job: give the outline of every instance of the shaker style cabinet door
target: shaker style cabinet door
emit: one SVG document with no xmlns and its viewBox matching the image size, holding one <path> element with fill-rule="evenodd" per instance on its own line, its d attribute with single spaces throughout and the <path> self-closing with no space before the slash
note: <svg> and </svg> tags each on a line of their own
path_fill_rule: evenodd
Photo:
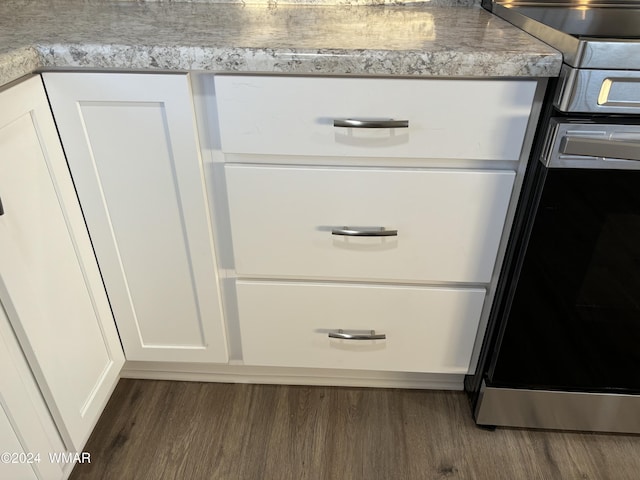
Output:
<svg viewBox="0 0 640 480">
<path fill-rule="evenodd" d="M 62 141 L 128 360 L 192 362 L 227 362 L 228 357 L 206 193 L 196 134 L 192 101 L 187 74 L 164 74 L 48 73 L 43 75 Z"/>
<path fill-rule="evenodd" d="M 11 457 L 0 462 L 0 479 L 31 479 L 56 480 L 65 478 L 65 469 L 72 466 L 49 461 L 49 453 L 64 452 L 66 449 L 58 433 L 20 348 L 1 304 L 0 305 L 0 363 L 2 370 L 0 377 L 0 453 L 11 453 Z"/>
<path fill-rule="evenodd" d="M 122 350 L 96 262 L 40 78 L 35 77 L 0 93 L 0 197 L 2 204 L 0 219 L 0 299 L 67 448 L 81 450 L 117 381 L 124 361 Z"/>
</svg>

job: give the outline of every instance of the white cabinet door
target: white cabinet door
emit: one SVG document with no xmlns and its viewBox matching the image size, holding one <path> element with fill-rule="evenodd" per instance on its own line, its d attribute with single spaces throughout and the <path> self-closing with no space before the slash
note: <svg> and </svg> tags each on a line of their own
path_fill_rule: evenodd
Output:
<svg viewBox="0 0 640 480">
<path fill-rule="evenodd" d="M 11 424 L 4 406 L 0 404 L 0 451 L 2 455 L 13 455 L 15 459 L 15 463 L 11 462 L 12 457 L 10 456 L 3 460 L 0 464 L 0 475 L 4 478 L 18 480 L 39 480 L 34 470 L 35 466 L 31 464 L 19 462 L 19 455 L 24 455 L 26 459 L 26 451 L 22 446 L 17 433 Z"/>
<path fill-rule="evenodd" d="M 0 463 L 0 478 L 17 480 L 22 479 L 38 479 L 51 480 L 65 478 L 65 465 L 51 462 L 48 453 L 58 453 L 66 450 L 50 415 L 11 328 L 3 308 L 0 303 L 0 363 L 2 370 L 0 377 L 0 453 L 6 455 L 11 453 L 12 457 L 4 458 Z"/>
<path fill-rule="evenodd" d="M 4 213 L 0 218 L 0 297 L 52 414 L 68 447 L 80 450 L 98 418 L 119 377 L 124 358 L 104 289 L 40 78 L 35 77 L 0 94 L 0 192 Z"/>
<path fill-rule="evenodd" d="M 46 73 L 44 77 L 47 90 L 123 343 L 127 360 L 198 362 L 226 362 L 228 357 L 206 193 L 196 134 L 188 77 L 182 74 L 164 75 L 136 74 Z"/>
</svg>

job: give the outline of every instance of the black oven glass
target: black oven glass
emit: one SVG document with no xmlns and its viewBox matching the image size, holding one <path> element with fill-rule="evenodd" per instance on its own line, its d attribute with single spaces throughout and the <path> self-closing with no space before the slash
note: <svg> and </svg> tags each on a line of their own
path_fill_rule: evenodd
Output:
<svg viewBox="0 0 640 480">
<path fill-rule="evenodd" d="M 569 169 L 548 168 L 540 202 L 498 353 L 493 359 L 489 374 L 493 386 L 502 386 L 559 390 L 640 393 L 640 171 Z"/>
</svg>

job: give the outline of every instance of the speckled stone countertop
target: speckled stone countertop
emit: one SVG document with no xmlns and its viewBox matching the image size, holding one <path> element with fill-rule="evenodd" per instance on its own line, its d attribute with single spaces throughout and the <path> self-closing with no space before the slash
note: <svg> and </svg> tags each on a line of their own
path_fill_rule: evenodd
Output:
<svg viewBox="0 0 640 480">
<path fill-rule="evenodd" d="M 0 86 L 35 70 L 52 68 L 135 69 L 229 72 L 270 72 L 339 75 L 348 74 L 361 75 L 535 77 L 557 76 L 561 63 L 561 54 L 477 6 L 373 5 L 328 5 L 324 4 L 268 5 L 189 2 L 131 2 L 100 0 L 3 0 L 0 4 Z"/>
</svg>

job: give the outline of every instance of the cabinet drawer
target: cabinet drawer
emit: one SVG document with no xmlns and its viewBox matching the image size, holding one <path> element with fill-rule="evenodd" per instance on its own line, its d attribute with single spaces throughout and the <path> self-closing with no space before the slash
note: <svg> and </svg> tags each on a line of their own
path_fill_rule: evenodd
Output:
<svg viewBox="0 0 640 480">
<path fill-rule="evenodd" d="M 435 170 L 412 170 L 226 165 L 226 173 L 236 273 L 240 276 L 266 276 L 334 279 L 359 279 L 482 283 L 490 281 L 505 218 L 515 173 L 511 171 Z M 368 237 L 335 235 L 332 230 L 342 228 L 381 227 L 397 231 L 397 236 Z"/>
<path fill-rule="evenodd" d="M 485 293 L 484 289 L 467 289 L 320 284 L 238 281 L 237 286 L 244 363 L 251 365 L 359 369 L 393 371 L 444 373 L 467 373 L 469 363 Z M 383 340 L 346 340 L 329 338 L 328 333 L 341 330 L 345 333 L 368 333 L 372 330 L 387 337 Z"/>
<path fill-rule="evenodd" d="M 497 160 L 518 160 L 536 88 L 536 81 L 493 80 L 379 79 L 235 76 L 216 76 L 215 81 L 222 149 L 225 153 L 298 155 L 384 157 Z M 334 127 L 334 121 L 347 119 L 384 120 L 408 120 L 408 128 L 356 128 Z"/>
</svg>

